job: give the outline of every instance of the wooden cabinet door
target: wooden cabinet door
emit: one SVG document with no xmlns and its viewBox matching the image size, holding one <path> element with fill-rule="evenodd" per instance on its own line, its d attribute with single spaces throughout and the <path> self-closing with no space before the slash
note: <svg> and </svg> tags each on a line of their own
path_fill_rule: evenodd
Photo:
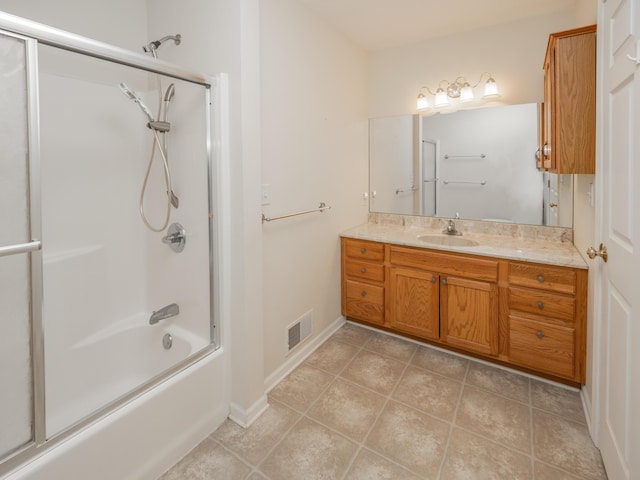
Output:
<svg viewBox="0 0 640 480">
<path fill-rule="evenodd" d="M 498 288 L 496 284 L 492 283 L 455 277 L 443 277 L 441 282 L 440 297 L 440 317 L 441 339 L 448 344 L 487 355 L 498 355 Z"/>
<path fill-rule="evenodd" d="M 542 148 L 541 150 L 544 170 L 555 170 L 556 166 L 555 157 L 555 141 L 553 137 L 555 130 L 555 111 L 557 107 L 555 99 L 555 83 L 554 79 L 555 71 L 555 49 L 551 48 L 547 53 L 544 65 L 544 95 L 543 122 Z"/>
<path fill-rule="evenodd" d="M 439 321 L 438 316 L 439 304 L 439 289 L 438 274 L 429 272 L 396 267 L 391 267 L 390 272 L 390 326 L 398 330 L 428 339 L 439 339 Z"/>
</svg>

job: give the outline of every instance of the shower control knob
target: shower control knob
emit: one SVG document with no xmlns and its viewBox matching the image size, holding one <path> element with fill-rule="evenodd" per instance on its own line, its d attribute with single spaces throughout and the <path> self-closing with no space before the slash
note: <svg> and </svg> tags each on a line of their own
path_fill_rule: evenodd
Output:
<svg viewBox="0 0 640 480">
<path fill-rule="evenodd" d="M 186 241 L 186 232 L 180 223 L 175 223 L 171 224 L 167 231 L 167 235 L 162 238 L 162 242 L 168 245 L 174 252 L 179 253 L 183 251 L 185 247 Z"/>
</svg>

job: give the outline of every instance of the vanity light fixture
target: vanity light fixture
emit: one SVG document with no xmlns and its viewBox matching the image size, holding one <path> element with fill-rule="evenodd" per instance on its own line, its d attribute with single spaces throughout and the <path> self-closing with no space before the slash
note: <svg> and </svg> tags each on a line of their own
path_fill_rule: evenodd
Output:
<svg viewBox="0 0 640 480">
<path fill-rule="evenodd" d="M 443 79 L 439 84 L 435 94 L 429 87 L 424 86 L 419 89 L 419 93 L 417 97 L 417 110 L 425 110 L 431 108 L 427 97 L 422 91 L 426 89 L 430 95 L 434 96 L 433 107 L 438 108 L 448 107 L 453 102 L 449 99 L 455 99 L 456 102 L 465 103 L 475 100 L 474 89 L 482 82 L 485 77 L 488 77 L 484 85 L 484 93 L 481 99 L 486 100 L 496 98 L 500 96 L 496 81 L 489 72 L 484 72 L 480 77 L 479 81 L 475 85 L 471 85 L 464 77 L 458 77 L 452 82 Z"/>
</svg>

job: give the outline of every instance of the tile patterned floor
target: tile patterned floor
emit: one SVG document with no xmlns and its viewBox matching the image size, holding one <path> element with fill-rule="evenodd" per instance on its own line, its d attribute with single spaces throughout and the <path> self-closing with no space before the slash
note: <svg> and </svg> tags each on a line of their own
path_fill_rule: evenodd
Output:
<svg viewBox="0 0 640 480">
<path fill-rule="evenodd" d="M 247 430 L 227 421 L 163 476 L 160 480 L 419 480 L 600 480 L 607 479 L 599 452 L 590 440 L 579 396 L 577 392 L 356 326 L 347 323 L 294 371 L 269 393 L 270 408 Z"/>
</svg>

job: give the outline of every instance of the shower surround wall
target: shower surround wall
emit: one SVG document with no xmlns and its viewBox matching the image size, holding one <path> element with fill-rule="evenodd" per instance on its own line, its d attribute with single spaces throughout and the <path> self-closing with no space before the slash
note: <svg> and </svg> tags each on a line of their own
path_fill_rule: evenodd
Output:
<svg viewBox="0 0 640 480">
<path fill-rule="evenodd" d="M 179 361 L 207 346 L 210 342 L 207 168 L 204 87 L 163 77 L 164 90 L 174 82 L 177 94 L 171 106 L 172 127 L 169 133 L 169 162 L 174 189 L 181 198 L 179 210 L 173 209 L 171 222 L 180 222 L 187 231 L 186 249 L 178 255 L 160 241 L 165 232 L 151 232 L 143 224 L 137 207 L 151 149 L 152 133 L 145 125 L 148 119 L 116 87 L 122 79 L 140 94 L 156 115 L 157 101 L 156 76 L 45 46 L 39 47 L 40 83 L 43 256 L 46 397 L 47 407 L 47 436 L 53 435 L 172 366 L 171 359 Z M 162 225 L 167 197 L 158 149 L 144 198 L 146 215 L 154 225 Z M 152 311 L 174 302 L 181 306 L 180 315 L 152 327 L 147 324 Z M 175 336 L 176 349 L 164 352 L 161 332 Z M 116 353 L 123 365 L 108 359 Z M 189 344 L 179 356 L 179 343 Z M 136 329 L 149 335 L 135 334 Z"/>
</svg>

